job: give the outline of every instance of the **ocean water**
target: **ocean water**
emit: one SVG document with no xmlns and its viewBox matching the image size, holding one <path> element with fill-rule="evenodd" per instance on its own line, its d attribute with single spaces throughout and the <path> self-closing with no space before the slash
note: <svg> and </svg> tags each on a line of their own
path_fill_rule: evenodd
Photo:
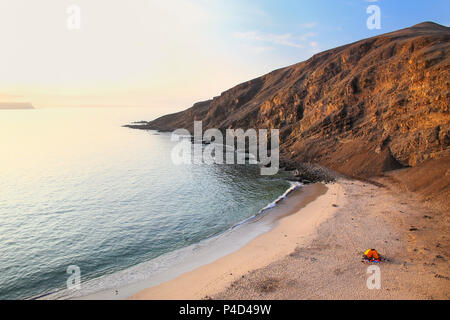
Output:
<svg viewBox="0 0 450 320">
<path fill-rule="evenodd" d="M 291 185 L 281 176 L 260 176 L 258 166 L 242 165 L 173 165 L 170 154 L 175 142 L 170 141 L 170 135 L 129 129 L 121 126 L 132 121 L 152 119 L 161 114 L 145 108 L 56 108 L 31 110 L 0 110 L 0 299 L 24 299 L 65 288 L 69 276 L 66 272 L 68 266 L 75 265 L 81 269 L 82 281 L 93 283 L 105 276 L 119 274 L 122 284 L 133 281 L 126 278 L 127 271 L 149 262 L 151 273 L 163 272 L 173 263 L 183 264 L 183 250 L 222 235 L 255 214 L 278 198 Z"/>
</svg>

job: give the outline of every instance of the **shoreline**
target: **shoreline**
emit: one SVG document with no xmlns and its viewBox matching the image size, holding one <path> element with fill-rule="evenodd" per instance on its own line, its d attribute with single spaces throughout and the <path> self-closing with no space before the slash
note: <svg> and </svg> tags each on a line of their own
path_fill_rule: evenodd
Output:
<svg viewBox="0 0 450 320">
<path fill-rule="evenodd" d="M 114 273 L 95 278 L 83 283 L 81 291 L 69 293 L 66 289 L 42 295 L 39 299 L 78 299 L 82 300 L 91 299 L 112 300 L 125 299 L 149 287 L 157 286 L 195 269 L 211 263 L 240 249 L 259 236 L 275 228 L 279 220 L 293 213 L 318 197 L 328 189 L 321 183 L 304 185 L 297 182 L 288 180 L 291 185 L 284 193 L 253 216 L 247 218 L 220 234 L 211 238 L 205 239 L 200 242 L 153 259 Z M 154 265 L 166 264 L 168 262 L 172 262 L 168 268 L 154 273 Z"/>
<path fill-rule="evenodd" d="M 292 252 L 297 246 L 306 244 L 312 240 L 317 226 L 332 216 L 338 208 L 332 205 L 344 204 L 345 200 L 338 184 L 326 184 L 317 183 L 309 186 L 315 190 L 307 195 L 293 195 L 289 202 L 288 206 L 284 208 L 283 213 L 277 217 L 276 225 L 270 230 L 258 236 L 239 249 L 208 264 L 199 267 L 161 284 L 140 291 L 130 296 L 129 299 L 188 300 L 204 299 L 223 290 L 232 282 L 243 277 L 250 271 L 264 266 L 279 259 Z"/>
<path fill-rule="evenodd" d="M 239 249 L 258 236 L 272 229 L 280 218 L 291 213 L 289 208 L 305 201 L 310 201 L 311 195 L 316 193 L 319 183 L 305 185 L 296 181 L 285 179 L 291 185 L 283 193 L 252 216 L 246 218 L 219 234 L 188 246 L 162 255 L 154 259 L 142 262 L 122 270 L 96 277 L 83 282 L 81 290 L 75 291 L 69 291 L 64 288 L 58 288 L 25 298 L 27 300 L 78 299 L 82 300 L 89 299 L 116 300 L 124 299 L 148 287 L 154 286 L 171 280 L 179 275 L 206 264 L 210 263 Z M 167 269 L 156 270 L 154 266 L 167 265 Z"/>
<path fill-rule="evenodd" d="M 159 276 L 157 281 L 142 277 L 139 283 L 107 289 L 91 294 L 78 296 L 71 299 L 98 299 L 107 300 L 120 299 L 143 300 L 188 300 L 211 299 L 225 300 L 280 299 L 288 300 L 309 299 L 344 299 L 348 300 L 369 299 L 387 300 L 396 299 L 450 299 L 450 292 L 448 263 L 450 242 L 445 231 L 450 227 L 447 213 L 424 205 L 416 195 L 399 190 L 397 186 L 388 184 L 392 178 L 383 175 L 373 183 L 343 178 L 328 184 L 318 183 L 304 186 L 291 194 L 269 212 L 231 231 L 222 238 L 209 239 L 186 255 L 181 269 L 174 268 Z M 366 248 L 375 248 L 386 258 L 386 262 L 379 265 L 382 276 L 382 290 L 369 290 L 367 286 L 367 264 L 361 263 L 361 256 Z M 114 294 L 114 289 L 118 289 L 121 294 Z"/>
<path fill-rule="evenodd" d="M 437 299 L 448 300 L 450 296 L 450 277 L 448 265 L 450 241 L 447 235 L 449 226 L 448 213 L 427 206 L 413 193 L 400 192 L 398 188 L 388 184 L 388 177 L 380 177 L 376 184 L 341 178 L 334 183 L 326 184 L 327 191 L 307 203 L 296 208 L 294 213 L 281 218 L 273 229 L 255 238 L 240 249 L 215 261 L 156 286 L 147 288 L 129 297 L 136 300 L 172 299 L 177 300 L 211 299 L 218 300 L 301 300 L 305 299 L 336 300 L 398 300 Z M 376 248 L 387 260 L 379 265 L 381 278 L 381 289 L 369 289 L 367 285 L 369 265 L 361 262 L 362 253 L 368 248 Z"/>
</svg>

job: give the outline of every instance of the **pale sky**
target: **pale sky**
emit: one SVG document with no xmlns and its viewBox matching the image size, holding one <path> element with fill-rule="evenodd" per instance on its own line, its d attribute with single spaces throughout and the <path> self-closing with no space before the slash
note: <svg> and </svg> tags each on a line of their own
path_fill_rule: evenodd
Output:
<svg viewBox="0 0 450 320">
<path fill-rule="evenodd" d="M 0 102 L 31 102 L 37 107 L 94 106 L 135 106 L 184 109 L 197 101 L 208 99 L 237 84 L 282 67 L 305 60 L 317 52 L 360 39 L 391 31 L 429 20 L 448 25 L 449 0 L 420 1 L 369 1 L 363 0 L 341 1 L 331 0 L 297 1 L 172 0 L 38 0 L 0 0 Z M 370 30 L 366 28 L 367 6 L 374 3 L 381 7 L 382 30 Z M 66 11 L 70 5 L 77 5 L 81 10 L 80 30 L 69 30 L 66 25 L 69 15 Z"/>
</svg>

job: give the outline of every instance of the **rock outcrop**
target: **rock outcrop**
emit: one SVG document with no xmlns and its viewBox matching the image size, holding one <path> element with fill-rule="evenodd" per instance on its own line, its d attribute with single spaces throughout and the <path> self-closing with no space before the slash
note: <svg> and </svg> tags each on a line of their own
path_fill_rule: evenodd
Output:
<svg viewBox="0 0 450 320">
<path fill-rule="evenodd" d="M 382 172 L 402 167 L 413 167 L 430 159 L 439 159 L 450 155 L 450 115 L 449 111 L 450 91 L 450 40 L 450 28 L 427 21 L 409 28 L 367 39 L 320 53 L 306 61 L 274 71 L 266 75 L 241 84 L 208 101 L 200 102 L 185 111 L 165 116 L 150 122 L 133 126 L 137 128 L 169 131 L 179 128 L 192 130 L 193 120 L 203 120 L 203 129 L 214 128 L 255 128 L 280 129 L 281 153 L 285 158 L 299 162 L 310 162 L 319 164 L 352 176 L 368 177 L 378 175 Z"/>
<path fill-rule="evenodd" d="M 0 110 L 11 110 L 28 109 L 34 109 L 33 105 L 30 103 L 0 103 Z"/>
</svg>

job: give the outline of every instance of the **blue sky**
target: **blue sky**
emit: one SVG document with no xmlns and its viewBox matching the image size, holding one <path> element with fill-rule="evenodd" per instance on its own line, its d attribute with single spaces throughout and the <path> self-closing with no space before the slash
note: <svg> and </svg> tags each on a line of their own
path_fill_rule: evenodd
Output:
<svg viewBox="0 0 450 320">
<path fill-rule="evenodd" d="M 141 106 L 182 110 L 197 101 L 208 99 L 237 84 L 279 68 L 308 59 L 315 53 L 365 38 L 407 27 L 425 21 L 432 21 L 449 26 L 450 0 L 378 0 L 244 0 L 62 0 L 58 1 L 0 0 L 0 37 L 3 41 L 0 56 L 0 102 L 18 102 L 29 101 L 38 107 L 77 106 Z M 370 4 L 379 6 L 381 14 L 381 30 L 369 30 L 365 24 L 369 16 L 365 11 Z M 81 24 L 79 30 L 68 30 L 67 25 L 67 8 L 73 5 L 80 7 Z"/>
<path fill-rule="evenodd" d="M 448 26 L 450 22 L 450 0 L 431 0 L 427 1 L 415 0 L 410 1 L 404 0 L 380 0 L 376 1 L 358 0 L 296 0 L 263 1 L 251 0 L 246 2 L 249 7 L 254 6 L 261 14 L 261 18 L 241 19 L 235 20 L 227 26 L 238 33 L 250 30 L 259 34 L 291 34 L 293 39 L 298 39 L 307 36 L 307 41 L 295 41 L 310 47 L 311 42 L 315 43 L 315 48 L 297 48 L 293 46 L 274 43 L 273 41 L 252 40 L 250 36 L 241 38 L 253 44 L 266 45 L 273 48 L 277 54 L 282 55 L 286 62 L 284 64 L 294 63 L 311 55 L 311 52 L 321 51 L 366 38 L 407 27 L 426 21 L 432 21 Z M 369 30 L 366 25 L 366 21 L 369 16 L 366 12 L 368 5 L 376 5 L 380 7 L 381 13 L 381 30 Z"/>
</svg>

